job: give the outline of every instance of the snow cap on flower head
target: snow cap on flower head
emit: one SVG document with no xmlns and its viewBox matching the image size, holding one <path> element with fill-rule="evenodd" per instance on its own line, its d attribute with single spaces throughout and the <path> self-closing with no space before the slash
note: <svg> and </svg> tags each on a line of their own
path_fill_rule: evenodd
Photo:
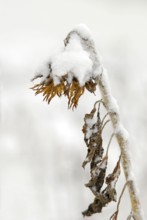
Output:
<svg viewBox="0 0 147 220">
<path fill-rule="evenodd" d="M 97 54 L 94 47 L 94 43 L 92 39 L 92 36 L 87 26 L 83 24 L 78 25 L 69 33 L 64 41 L 65 46 L 61 51 L 54 55 L 50 57 L 49 62 L 44 66 L 43 70 L 36 74 L 33 79 L 41 78 L 40 82 L 39 84 L 35 84 L 32 88 L 35 92 L 36 95 L 42 93 L 45 101 L 50 102 L 55 95 L 59 96 L 65 95 L 68 99 L 68 104 L 69 108 L 73 108 L 77 107 L 80 96 L 83 94 L 85 89 L 92 93 L 94 93 L 96 89 L 97 82 L 96 82 L 98 74 L 101 72 L 101 66 L 99 61 L 97 57 Z"/>
</svg>

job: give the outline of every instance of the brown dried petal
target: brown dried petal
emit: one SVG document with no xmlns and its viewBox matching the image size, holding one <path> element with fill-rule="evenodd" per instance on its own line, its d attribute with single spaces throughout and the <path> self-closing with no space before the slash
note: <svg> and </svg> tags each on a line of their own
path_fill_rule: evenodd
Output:
<svg viewBox="0 0 147 220">
<path fill-rule="evenodd" d="M 31 89 L 35 91 L 35 95 L 42 93 L 44 97 L 44 99 L 43 100 L 48 102 L 49 103 L 56 95 L 60 97 L 64 94 L 68 99 L 68 107 L 73 109 L 77 107 L 79 99 L 82 95 L 83 95 L 85 86 L 80 86 L 78 81 L 74 79 L 71 83 L 72 84 L 68 84 L 67 79 L 67 73 L 60 78 L 60 84 L 59 84 L 55 86 L 53 80 L 50 76 L 44 81 L 39 84 L 37 84 L 31 88 Z M 43 75 L 33 78 L 35 79 L 42 76 Z"/>
</svg>

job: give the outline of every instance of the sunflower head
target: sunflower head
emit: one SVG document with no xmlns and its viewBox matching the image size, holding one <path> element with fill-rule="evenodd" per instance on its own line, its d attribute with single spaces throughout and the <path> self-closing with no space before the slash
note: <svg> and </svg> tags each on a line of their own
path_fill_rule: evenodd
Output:
<svg viewBox="0 0 147 220">
<path fill-rule="evenodd" d="M 36 75 L 33 79 L 41 78 L 40 83 L 34 85 L 31 89 L 34 90 L 36 95 L 41 93 L 43 96 L 45 101 L 49 104 L 55 96 L 61 97 L 63 95 L 68 98 L 68 107 L 73 109 L 77 107 L 80 97 L 84 94 L 85 89 L 92 93 L 94 93 L 96 89 L 97 81 L 98 74 L 100 73 L 101 67 L 95 50 L 94 43 L 91 37 L 89 30 L 82 25 L 79 25 L 69 33 L 64 41 L 64 47 L 60 52 L 55 55 L 51 57 L 46 67 L 46 71 L 40 73 Z"/>
</svg>

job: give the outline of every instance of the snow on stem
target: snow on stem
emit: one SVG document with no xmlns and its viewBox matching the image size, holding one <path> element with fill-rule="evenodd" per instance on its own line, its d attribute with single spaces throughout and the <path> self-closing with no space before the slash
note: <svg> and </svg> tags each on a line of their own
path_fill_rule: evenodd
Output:
<svg viewBox="0 0 147 220">
<path fill-rule="evenodd" d="M 103 101 L 108 112 L 112 123 L 117 141 L 120 147 L 121 153 L 121 160 L 126 180 L 129 183 L 127 184 L 128 188 L 131 202 L 133 217 L 137 220 L 143 220 L 142 212 L 138 194 L 138 191 L 133 174 L 132 168 L 131 161 L 128 144 L 128 136 L 126 131 L 120 121 L 120 117 L 117 104 L 111 93 L 111 91 L 107 77 L 107 73 L 105 69 L 103 67 L 103 71 L 99 76 L 97 81 L 102 97 Z"/>
</svg>

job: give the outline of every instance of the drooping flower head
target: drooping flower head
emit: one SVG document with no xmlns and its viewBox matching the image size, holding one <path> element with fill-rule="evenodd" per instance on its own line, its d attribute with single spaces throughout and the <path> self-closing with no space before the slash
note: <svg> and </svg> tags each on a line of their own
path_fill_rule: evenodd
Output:
<svg viewBox="0 0 147 220">
<path fill-rule="evenodd" d="M 94 48 L 94 43 L 92 39 L 91 34 L 88 28 L 84 25 L 78 25 L 69 33 L 64 41 L 64 48 L 60 52 L 53 56 L 51 56 L 49 61 L 46 67 L 46 71 L 39 73 L 37 73 L 33 79 L 41 78 L 40 82 L 32 87 L 36 95 L 42 93 L 44 100 L 49 103 L 56 95 L 60 97 L 64 94 L 68 99 L 68 107 L 73 109 L 73 108 L 77 107 L 80 96 L 83 94 L 85 89 L 92 93 L 94 93 L 96 89 L 97 82 L 97 77 L 101 72 L 101 66 Z"/>
</svg>

